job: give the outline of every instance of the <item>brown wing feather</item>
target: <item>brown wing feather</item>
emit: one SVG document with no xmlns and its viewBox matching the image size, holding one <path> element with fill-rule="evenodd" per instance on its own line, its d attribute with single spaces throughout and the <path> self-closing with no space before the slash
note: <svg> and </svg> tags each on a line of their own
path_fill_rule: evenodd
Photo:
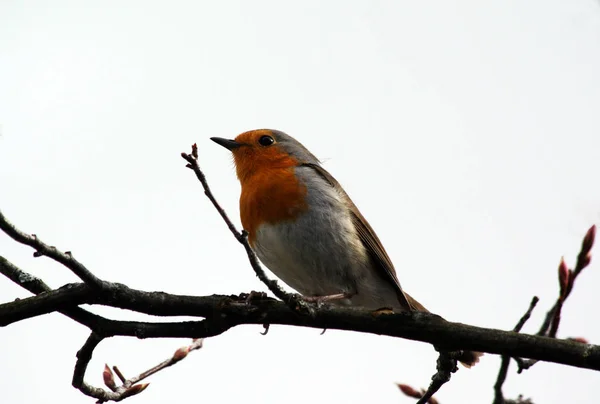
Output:
<svg viewBox="0 0 600 404">
<path fill-rule="evenodd" d="M 375 232 L 334 177 L 319 165 L 306 163 L 304 165 L 313 169 L 333 187 L 339 190 L 346 198 L 352 213 L 352 218 L 358 232 L 360 238 L 372 258 L 376 268 L 380 270 L 383 277 L 386 277 L 396 286 L 398 298 L 401 305 L 409 310 L 423 311 L 428 312 L 426 308 L 402 290 L 394 268 L 392 263 Z M 464 351 L 458 359 L 465 367 L 469 368 L 479 362 L 479 358 L 484 354 L 480 352 Z"/>
<path fill-rule="evenodd" d="M 398 279 L 393 265 L 381 242 L 370 225 L 334 177 L 327 171 L 319 165 L 306 163 L 302 165 L 312 168 L 315 171 L 332 186 L 341 192 L 346 198 L 352 214 L 352 219 L 361 240 L 371 257 L 376 269 L 380 270 L 383 278 L 388 279 L 396 286 L 396 290 L 400 304 L 408 310 L 419 310 L 418 306 L 424 309 L 419 303 L 404 293 Z"/>
</svg>

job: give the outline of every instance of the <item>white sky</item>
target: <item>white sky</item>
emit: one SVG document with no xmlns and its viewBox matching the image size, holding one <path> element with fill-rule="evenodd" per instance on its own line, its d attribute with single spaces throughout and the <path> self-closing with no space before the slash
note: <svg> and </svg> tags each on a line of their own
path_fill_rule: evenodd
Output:
<svg viewBox="0 0 600 404">
<path fill-rule="evenodd" d="M 15 224 L 64 250 L 70 250 L 100 277 L 141 289 L 200 295 L 265 290 L 248 265 L 242 248 L 235 242 L 178 154 L 197 141 L 202 165 L 218 198 L 237 223 L 239 187 L 227 152 L 207 139 L 212 136 L 232 137 L 246 130 L 265 127 L 284 130 L 304 143 L 342 183 L 383 240 L 406 290 L 433 310 L 451 320 L 487 327 L 511 329 L 536 293 L 542 300 L 526 331 L 534 332 L 558 293 L 557 267 L 562 254 L 572 264 L 586 230 L 600 219 L 600 4 L 591 0 L 416 2 L 381 1 L 225 2 L 80 1 L 26 2 L 0 1 L 0 207 Z M 414 403 L 401 395 L 394 382 L 426 387 L 434 371 L 436 355 L 430 345 L 371 335 L 274 326 L 266 338 L 258 334 L 262 327 L 247 326 L 207 341 L 204 349 L 151 379 L 151 387 L 131 403 L 194 402 L 297 403 L 315 402 Z M 75 355 L 89 331 L 58 314 L 19 323 L 0 330 L 0 385 L 5 403 L 59 402 L 72 403 L 92 402 L 70 386 Z M 505 387 L 507 397 L 522 393 L 540 403 L 586 402 L 597 395 L 600 373 L 550 364 L 539 364 L 521 376 L 511 372 Z M 159 362 L 187 341 L 116 338 L 101 343 L 86 378 L 99 386 L 103 363 L 118 364 L 128 376 Z M 597 318 L 600 255 L 582 276 L 564 310 L 559 336 L 581 336 L 600 344 L 600 327 Z M 461 369 L 437 396 L 443 404 L 491 402 L 500 358 L 489 355 L 472 371 Z M 68 270 L 0 235 L 0 254 L 55 286 L 77 280 Z M 9 281 L 0 279 L 1 302 L 29 295 Z M 125 312 L 110 311 L 117 318 L 140 318 Z"/>
</svg>

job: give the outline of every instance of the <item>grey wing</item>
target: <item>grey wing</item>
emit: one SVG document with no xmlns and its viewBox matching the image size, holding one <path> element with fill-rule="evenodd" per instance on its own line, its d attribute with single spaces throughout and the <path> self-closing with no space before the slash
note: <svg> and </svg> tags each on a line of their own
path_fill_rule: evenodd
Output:
<svg viewBox="0 0 600 404">
<path fill-rule="evenodd" d="M 320 165 L 315 164 L 305 163 L 303 166 L 309 167 L 316 171 L 320 176 L 345 196 L 352 214 L 352 219 L 362 242 L 371 257 L 376 268 L 380 270 L 382 278 L 390 280 L 396 287 L 399 303 L 408 310 L 413 310 L 415 309 L 409 302 L 402 289 L 393 265 L 381 242 L 370 225 L 334 177 Z"/>
</svg>

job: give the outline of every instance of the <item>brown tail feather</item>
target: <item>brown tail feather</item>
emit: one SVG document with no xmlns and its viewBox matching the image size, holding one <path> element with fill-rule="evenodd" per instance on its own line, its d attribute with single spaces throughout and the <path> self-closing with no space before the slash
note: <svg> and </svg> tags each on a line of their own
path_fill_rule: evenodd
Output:
<svg viewBox="0 0 600 404">
<path fill-rule="evenodd" d="M 408 293 L 404 292 L 404 294 L 411 307 L 414 311 L 418 311 L 425 312 L 429 313 L 429 311 L 421 304 L 409 295 Z"/>
<path fill-rule="evenodd" d="M 458 359 L 466 368 L 470 368 L 479 362 L 479 358 L 484 354 L 481 352 L 467 351 L 463 351 L 461 355 Z M 414 311 L 429 312 L 425 307 L 405 292 L 404 293 L 411 307 Z"/>
</svg>

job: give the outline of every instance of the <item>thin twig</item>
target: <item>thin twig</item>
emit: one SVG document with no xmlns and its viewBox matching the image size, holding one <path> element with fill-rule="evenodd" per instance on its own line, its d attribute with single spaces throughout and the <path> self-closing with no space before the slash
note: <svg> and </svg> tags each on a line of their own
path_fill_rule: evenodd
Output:
<svg viewBox="0 0 600 404">
<path fill-rule="evenodd" d="M 118 376 L 122 383 L 124 383 L 126 382 L 126 378 L 125 377 L 118 367 L 115 365 L 114 364 L 113 369 L 114 373 Z"/>
<path fill-rule="evenodd" d="M 72 386 L 89 396 L 98 399 L 97 403 L 100 403 L 117 397 L 116 393 L 107 391 L 103 389 L 92 386 L 85 382 L 84 378 L 88 365 L 91 360 L 94 351 L 97 346 L 103 339 L 103 337 L 93 332 L 92 332 L 82 347 L 77 353 L 77 359 L 74 370 L 72 382 Z"/>
<path fill-rule="evenodd" d="M 502 391 L 502 387 L 506 379 L 507 374 L 510 363 L 510 356 L 503 354 L 500 368 L 496 382 L 494 388 L 495 396 L 493 404 L 505 404 L 505 399 Z M 530 317 L 535 307 L 539 301 L 539 297 L 534 296 L 531 301 L 528 309 L 518 322 L 512 331 L 519 332 Z"/>
<path fill-rule="evenodd" d="M 437 372 L 432 376 L 432 380 L 428 388 L 422 396 L 417 402 L 417 404 L 427 404 L 433 396 L 441 387 L 444 384 L 450 380 L 452 373 L 455 373 L 458 369 L 457 364 L 457 360 L 460 355 L 460 351 L 447 352 L 449 351 L 441 351 L 437 360 Z"/>
<path fill-rule="evenodd" d="M 538 335 L 546 335 L 555 338 L 558 327 L 558 323 L 553 326 L 554 318 L 560 318 L 560 311 L 564 302 L 569 296 L 573 288 L 575 281 L 585 267 L 587 267 L 591 261 L 591 249 L 594 243 L 596 230 L 596 226 L 592 225 L 588 230 L 582 241 L 581 247 L 577 257 L 576 265 L 574 270 L 569 270 L 564 262 L 563 258 L 559 267 L 559 272 L 560 292 L 556 302 L 548 312 L 542 326 L 538 332 Z"/>
<path fill-rule="evenodd" d="M 277 281 L 269 279 L 262 268 L 255 253 L 249 244 L 246 231 L 239 232 L 224 210 L 217 201 L 212 192 L 209 186 L 205 175 L 198 165 L 198 157 L 197 144 L 192 144 L 192 154 L 182 153 L 180 154 L 188 163 L 186 166 L 194 171 L 203 188 L 206 195 L 225 222 L 231 232 L 239 243 L 243 245 L 246 251 L 250 263 L 257 276 L 269 289 L 274 295 L 286 303 L 290 303 L 293 299 L 293 295 L 286 292 L 280 287 Z"/>
<path fill-rule="evenodd" d="M 162 370 L 173 365 L 183 359 L 187 356 L 189 352 L 202 348 L 204 339 L 200 338 L 193 341 L 190 345 L 179 348 L 172 356 L 159 364 L 126 381 L 123 385 L 133 385 Z"/>
<path fill-rule="evenodd" d="M 53 291 L 50 287 L 39 278 L 19 268 L 3 257 L 0 256 L 0 273 L 6 276 L 14 282 L 32 293 L 38 295 L 42 293 Z M 85 326 L 92 329 L 96 325 L 100 325 L 104 320 L 111 321 L 78 307 L 70 307 L 58 311 L 62 314 Z M 0 324 L 2 324 L 3 320 L 0 320 Z"/>
<path fill-rule="evenodd" d="M 573 289 L 576 280 L 581 273 L 591 262 L 591 251 L 595 240 L 596 226 L 592 225 L 588 230 L 583 238 L 580 250 L 578 254 L 576 264 L 574 269 L 569 269 L 562 258 L 559 267 L 559 295 L 556 301 L 552 307 L 547 313 L 545 318 L 537 334 L 540 336 L 547 336 L 551 338 L 556 338 L 557 333 L 560 323 L 563 306 Z M 535 365 L 539 361 L 536 359 L 518 358 L 514 358 L 517 363 L 518 367 L 517 373 L 519 374 Z"/>
<path fill-rule="evenodd" d="M 398 388 L 400 389 L 402 393 L 409 397 L 420 399 L 422 398 L 426 391 L 427 390 L 423 389 L 420 391 L 407 384 L 397 384 Z M 438 404 L 438 400 L 433 397 L 430 397 L 427 402 L 429 404 Z"/>
<path fill-rule="evenodd" d="M 181 153 L 181 155 L 188 163 L 187 167 L 193 170 L 201 184 L 204 190 L 205 195 L 207 196 L 226 224 L 231 232 L 237 240 L 241 242 L 242 234 L 238 231 L 233 223 L 229 218 L 226 212 L 220 205 L 214 196 L 206 179 L 206 176 L 200 168 L 198 162 L 198 155 L 197 144 L 192 144 L 192 154 Z"/>
<path fill-rule="evenodd" d="M 70 252 L 61 252 L 56 247 L 47 245 L 38 238 L 35 234 L 29 235 L 19 230 L 11 223 L 8 220 L 0 210 L 0 228 L 13 239 L 18 242 L 29 246 L 35 249 L 34 257 L 46 256 L 62 264 L 69 269 L 85 283 L 92 287 L 99 288 L 103 288 L 103 281 L 92 273 L 82 264 L 74 258 Z"/>
<path fill-rule="evenodd" d="M 116 366 L 112 367 L 121 381 L 121 385 L 117 385 L 115 381 L 113 371 L 106 364 L 103 373 L 104 384 L 110 389 L 110 391 L 90 385 L 84 380 L 86 371 L 94 350 L 97 346 L 104 338 L 96 333 L 92 333 L 77 354 L 77 359 L 73 375 L 72 386 L 89 396 L 97 399 L 97 403 L 101 403 L 109 401 L 119 401 L 140 393 L 148 387 L 149 383 L 139 384 L 139 382 L 156 373 L 182 360 L 192 351 L 202 348 L 203 344 L 203 339 L 195 339 L 190 345 L 179 348 L 166 360 L 132 378 L 126 379 Z"/>
</svg>

